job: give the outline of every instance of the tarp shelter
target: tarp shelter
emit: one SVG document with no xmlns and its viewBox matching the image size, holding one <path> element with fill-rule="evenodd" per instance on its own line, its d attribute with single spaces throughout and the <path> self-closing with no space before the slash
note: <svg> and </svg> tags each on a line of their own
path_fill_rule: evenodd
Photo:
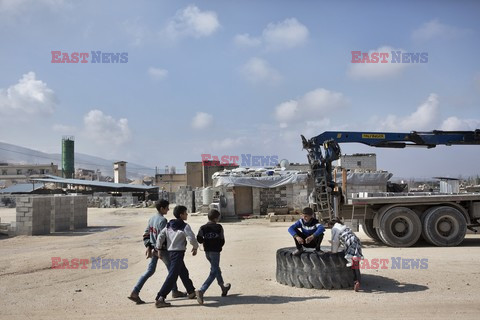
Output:
<svg viewBox="0 0 480 320">
<path fill-rule="evenodd" d="M 268 176 L 256 177 L 240 176 L 221 176 L 216 179 L 215 187 L 225 186 L 226 187 L 232 187 L 243 186 L 247 187 L 268 188 L 274 188 L 290 184 L 295 184 L 299 183 L 306 182 L 308 178 L 308 174 L 290 173 L 291 174 Z"/>
</svg>

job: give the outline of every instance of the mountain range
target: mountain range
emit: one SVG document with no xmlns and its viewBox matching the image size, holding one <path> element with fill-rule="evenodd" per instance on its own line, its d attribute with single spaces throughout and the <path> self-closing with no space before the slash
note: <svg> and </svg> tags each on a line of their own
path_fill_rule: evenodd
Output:
<svg viewBox="0 0 480 320">
<path fill-rule="evenodd" d="M 31 149 L 7 143 L 0 142 L 0 163 L 23 164 L 47 164 L 52 163 L 58 165 L 58 168 L 61 169 L 61 154 L 55 153 L 46 153 Z M 109 160 L 98 157 L 80 153 L 74 153 L 75 169 L 100 170 L 103 176 L 108 176 L 113 177 L 113 163 L 120 160 Z M 155 169 L 138 164 L 129 162 L 127 165 L 127 177 L 130 179 L 139 179 L 148 176 L 155 176 Z"/>
</svg>

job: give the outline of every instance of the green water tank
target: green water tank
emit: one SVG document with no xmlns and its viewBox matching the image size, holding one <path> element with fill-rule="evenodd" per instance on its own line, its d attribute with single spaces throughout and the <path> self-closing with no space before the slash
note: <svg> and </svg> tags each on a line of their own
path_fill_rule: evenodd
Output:
<svg viewBox="0 0 480 320">
<path fill-rule="evenodd" d="M 63 137 L 62 142 L 62 165 L 63 177 L 66 178 L 73 178 L 74 176 L 74 138 L 73 136 L 69 136 L 67 137 Z"/>
</svg>

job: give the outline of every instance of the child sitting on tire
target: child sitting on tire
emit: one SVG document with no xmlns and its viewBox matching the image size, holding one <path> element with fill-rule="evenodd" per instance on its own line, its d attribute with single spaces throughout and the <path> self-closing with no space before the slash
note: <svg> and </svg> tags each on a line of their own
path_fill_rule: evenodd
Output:
<svg viewBox="0 0 480 320">
<path fill-rule="evenodd" d="M 344 251 L 347 262 L 346 266 L 351 267 L 354 277 L 354 289 L 356 292 L 360 289 L 360 285 L 361 277 L 359 267 L 359 260 L 363 259 L 363 257 L 360 239 L 354 234 L 352 230 L 343 224 L 340 219 L 333 219 L 328 222 L 328 227 L 332 228 L 331 233 L 331 252 L 333 253 L 340 252 L 340 243 L 344 246 L 345 250 Z"/>
<path fill-rule="evenodd" d="M 297 249 L 291 254 L 298 256 L 304 251 L 304 247 L 309 248 L 315 248 L 316 251 L 321 253 L 324 252 L 320 249 L 321 241 L 323 240 L 325 228 L 315 217 L 314 219 L 314 213 L 312 209 L 308 207 L 303 209 L 302 218 L 297 221 L 292 225 L 288 228 L 288 232 L 293 236 L 295 243 Z"/>
</svg>

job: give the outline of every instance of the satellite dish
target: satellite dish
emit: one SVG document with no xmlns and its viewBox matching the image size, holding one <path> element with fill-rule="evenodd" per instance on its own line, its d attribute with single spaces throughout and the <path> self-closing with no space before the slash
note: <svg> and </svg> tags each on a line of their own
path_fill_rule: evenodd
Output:
<svg viewBox="0 0 480 320">
<path fill-rule="evenodd" d="M 286 159 L 282 159 L 280 162 L 280 167 L 285 169 L 289 169 L 288 168 L 290 164 L 288 160 Z"/>
</svg>

